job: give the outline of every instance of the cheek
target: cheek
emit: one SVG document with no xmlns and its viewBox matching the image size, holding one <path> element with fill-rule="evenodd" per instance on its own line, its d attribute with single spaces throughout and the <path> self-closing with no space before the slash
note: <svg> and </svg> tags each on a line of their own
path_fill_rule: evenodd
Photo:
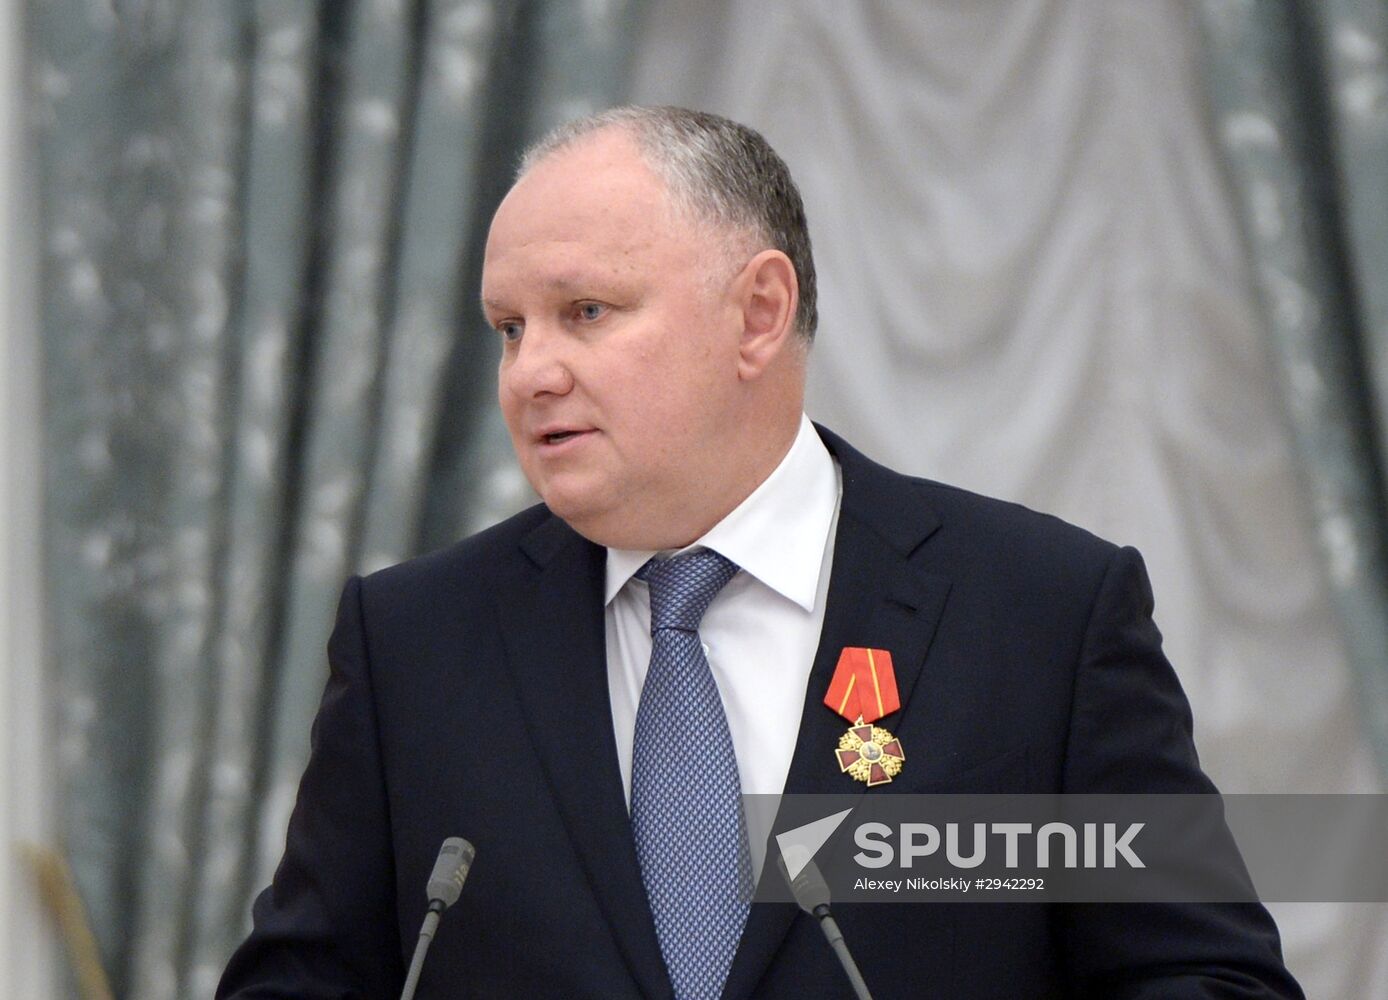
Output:
<svg viewBox="0 0 1388 1000">
<path fill-rule="evenodd" d="M 508 429 L 514 437 L 518 415 L 518 408 L 513 394 L 508 391 L 505 371 L 498 374 L 497 393 L 498 405 Z"/>
<path fill-rule="evenodd" d="M 690 378 L 651 378 L 631 387 L 627 409 L 629 439 L 639 451 L 644 461 L 663 467 L 683 463 L 718 437 L 716 430 L 725 408 L 712 387 L 701 380 Z"/>
<path fill-rule="evenodd" d="M 529 463 L 532 458 L 527 447 L 527 441 L 522 431 L 524 408 L 514 394 L 508 391 L 504 376 L 499 379 L 498 392 L 498 406 L 512 444 L 512 450 L 523 467 Z"/>
</svg>

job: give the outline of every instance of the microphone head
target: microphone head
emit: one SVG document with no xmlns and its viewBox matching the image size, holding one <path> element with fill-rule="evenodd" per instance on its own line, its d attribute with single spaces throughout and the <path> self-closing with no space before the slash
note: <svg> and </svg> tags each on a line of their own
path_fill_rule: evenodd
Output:
<svg viewBox="0 0 1388 1000">
<path fill-rule="evenodd" d="M 779 866 L 790 887 L 795 900 L 802 910 L 813 915 L 818 907 L 831 904 L 831 894 L 826 881 L 814 861 L 796 853 L 804 849 L 791 847 L 791 858 L 784 854 L 778 860 Z M 787 862 L 799 863 L 800 871 L 794 878 L 790 877 Z"/>
<path fill-rule="evenodd" d="M 427 884 L 427 895 L 430 903 L 441 902 L 446 909 L 457 901 L 475 856 L 475 848 L 467 840 L 457 837 L 450 837 L 444 841 Z"/>
</svg>

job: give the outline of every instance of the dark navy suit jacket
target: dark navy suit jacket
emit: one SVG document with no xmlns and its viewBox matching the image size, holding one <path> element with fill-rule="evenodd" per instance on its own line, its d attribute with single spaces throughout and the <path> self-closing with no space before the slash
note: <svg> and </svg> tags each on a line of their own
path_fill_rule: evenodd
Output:
<svg viewBox="0 0 1388 1000">
<path fill-rule="evenodd" d="M 478 856 L 460 902 L 445 915 L 422 976 L 418 997 L 669 998 L 671 994 L 639 873 L 616 755 L 605 662 L 603 591 L 605 552 L 538 506 L 454 546 L 347 583 L 329 650 L 331 668 L 282 864 L 255 906 L 255 929 L 230 962 L 218 998 L 392 998 L 398 995 L 425 909 L 424 886 L 442 839 L 459 834 L 475 843 Z M 1189 709 L 1151 620 L 1152 595 L 1140 558 L 1056 519 L 879 467 L 821 428 L 843 474 L 843 493 L 826 614 L 786 789 L 797 793 L 860 791 L 832 758 L 845 723 L 821 702 L 844 645 L 891 650 L 903 707 L 889 722 L 911 755 L 900 778 L 870 792 L 1199 792 L 1213 789 L 1196 762 Z M 1282 965 L 1276 931 L 1264 909 L 1251 905 L 871 904 L 838 908 L 838 920 L 877 998 L 1301 997 Z M 725 992 L 727 998 L 849 997 L 848 985 L 816 926 L 791 904 L 754 904 Z"/>
</svg>

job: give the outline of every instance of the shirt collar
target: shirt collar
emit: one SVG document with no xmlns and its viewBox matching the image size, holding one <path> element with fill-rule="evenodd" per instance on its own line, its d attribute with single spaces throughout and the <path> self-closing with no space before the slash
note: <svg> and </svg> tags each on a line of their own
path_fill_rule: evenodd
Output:
<svg viewBox="0 0 1388 1000">
<path fill-rule="evenodd" d="M 807 417 L 802 414 L 799 430 L 791 448 L 770 476 L 727 516 L 702 537 L 679 552 L 708 548 L 719 552 L 768 587 L 809 611 L 813 611 L 824 553 L 838 503 L 839 485 L 833 460 Z M 605 602 L 609 604 L 631 578 L 657 551 L 607 548 Z"/>
</svg>

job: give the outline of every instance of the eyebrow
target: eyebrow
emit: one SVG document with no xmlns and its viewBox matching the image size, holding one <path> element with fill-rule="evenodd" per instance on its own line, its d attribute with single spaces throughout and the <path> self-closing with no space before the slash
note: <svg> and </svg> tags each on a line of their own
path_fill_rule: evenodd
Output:
<svg viewBox="0 0 1388 1000">
<path fill-rule="evenodd" d="M 560 273 L 537 283 L 546 290 L 557 291 L 578 291 L 591 285 L 595 279 L 590 275 L 582 274 L 576 271 Z M 481 296 L 481 305 L 484 310 L 489 309 L 499 310 L 506 308 L 501 301 L 493 298 Z"/>
</svg>

